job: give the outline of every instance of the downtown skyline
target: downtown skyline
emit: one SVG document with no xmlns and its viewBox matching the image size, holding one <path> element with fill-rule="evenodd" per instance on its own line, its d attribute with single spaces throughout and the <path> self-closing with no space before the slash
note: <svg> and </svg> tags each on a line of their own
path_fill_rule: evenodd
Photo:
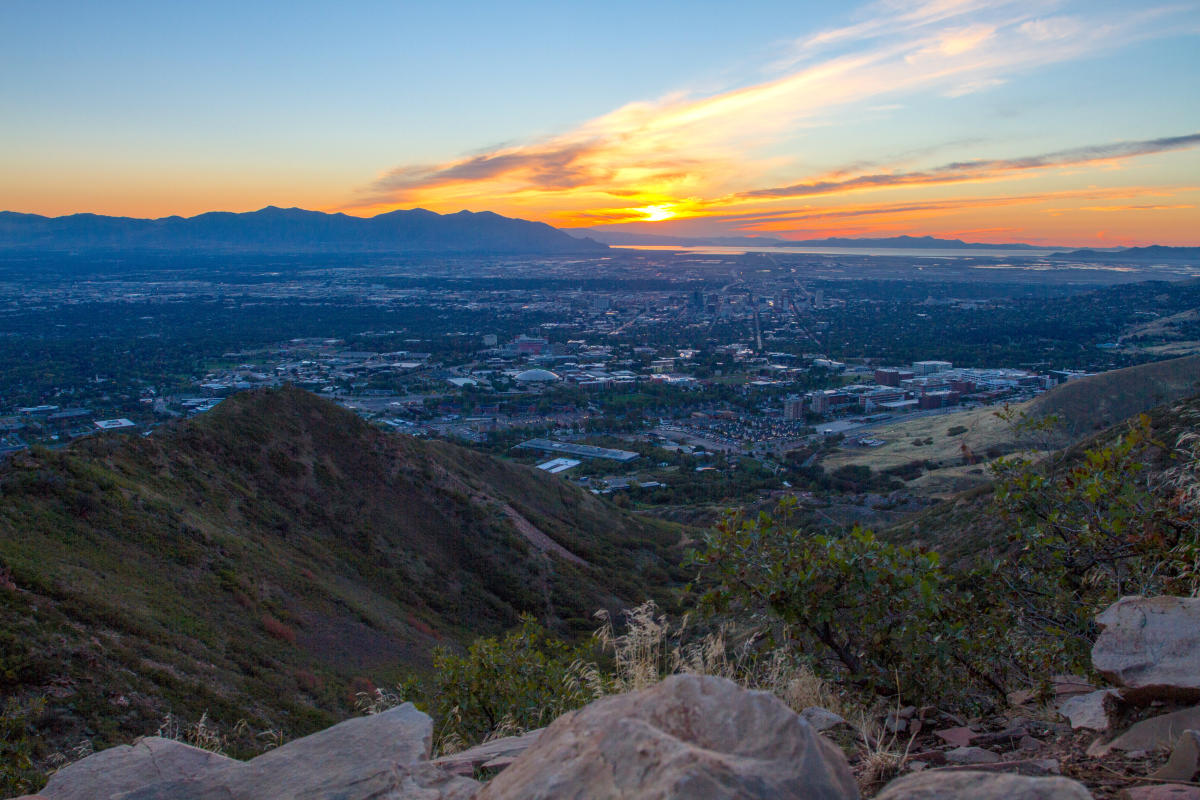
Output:
<svg viewBox="0 0 1200 800">
<path fill-rule="evenodd" d="M 290 205 L 367 216 L 399 208 L 490 211 L 565 227 L 608 226 L 621 230 L 689 236 L 765 236 L 800 240 L 830 236 L 930 235 L 979 241 L 1095 246 L 1200 243 L 1200 4 L 989 0 L 884 1 L 847 6 L 811 3 L 608 5 L 603 9 L 563 10 L 549 4 L 411 6 L 399 3 L 357 3 L 336 9 L 311 1 L 255 10 L 224 3 L 164 8 L 146 3 L 10 2 L 0 9 L 6 83 L 0 90 L 0 209 L 53 215 L 81 212 L 150 217 Z"/>
</svg>

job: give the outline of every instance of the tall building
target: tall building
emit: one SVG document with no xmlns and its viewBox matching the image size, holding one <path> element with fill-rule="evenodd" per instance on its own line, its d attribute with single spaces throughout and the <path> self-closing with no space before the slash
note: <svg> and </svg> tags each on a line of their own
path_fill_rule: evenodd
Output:
<svg viewBox="0 0 1200 800">
<path fill-rule="evenodd" d="M 784 399 L 784 417 L 788 420 L 800 420 L 804 418 L 804 402 L 801 396 L 791 395 Z"/>
</svg>

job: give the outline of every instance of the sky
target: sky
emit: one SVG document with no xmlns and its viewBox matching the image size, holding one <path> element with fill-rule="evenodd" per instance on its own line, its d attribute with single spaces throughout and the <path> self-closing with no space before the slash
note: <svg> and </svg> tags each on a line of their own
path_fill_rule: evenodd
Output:
<svg viewBox="0 0 1200 800">
<path fill-rule="evenodd" d="M 693 236 L 763 236 L 799 240 L 832 236 L 932 235 L 978 241 L 1094 246 L 1150 244 L 1200 245 L 1200 0 L 875 0 L 871 2 L 470 2 L 171 2 L 0 0 L 0 209 L 50 215 L 84 212 L 143 217 L 254 210 L 270 204 L 368 216 L 397 208 L 490 211 L 556 225 Z"/>
</svg>

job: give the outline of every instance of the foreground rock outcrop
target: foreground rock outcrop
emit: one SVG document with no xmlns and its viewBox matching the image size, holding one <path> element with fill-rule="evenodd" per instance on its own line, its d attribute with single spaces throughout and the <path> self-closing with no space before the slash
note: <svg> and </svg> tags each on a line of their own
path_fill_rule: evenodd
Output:
<svg viewBox="0 0 1200 800">
<path fill-rule="evenodd" d="M 479 783 L 450 773 L 429 762 L 432 733 L 431 719 L 408 703 L 380 714 L 352 719 L 270 751 L 247 762 L 236 761 L 169 740 L 148 738 L 131 747 L 112 748 L 82 760 L 54 774 L 38 797 L 48 800 L 289 800 L 329 798 L 340 800 L 382 800 L 386 798 L 410 798 L 424 800 L 466 800 L 479 788 Z"/>
<path fill-rule="evenodd" d="M 1200 698 L 1200 599 L 1164 596 L 1148 598 L 1134 596 L 1123 598 L 1096 617 L 1101 632 L 1092 650 L 1093 665 L 1104 677 L 1120 688 L 1123 698 L 1135 702 L 1145 702 L 1157 699 L 1187 700 Z"/>
<path fill-rule="evenodd" d="M 842 753 L 771 693 L 748 691 L 723 678 L 678 674 L 647 690 L 603 699 L 559 718 L 542 733 L 536 743 L 478 794 L 479 800 L 601 800 L 608 798 L 704 799 L 841 800 L 859 797 L 855 782 Z"/>
</svg>

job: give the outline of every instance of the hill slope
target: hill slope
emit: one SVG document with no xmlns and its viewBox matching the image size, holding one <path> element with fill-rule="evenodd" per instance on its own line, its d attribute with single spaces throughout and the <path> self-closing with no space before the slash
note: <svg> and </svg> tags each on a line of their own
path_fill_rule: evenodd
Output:
<svg viewBox="0 0 1200 800">
<path fill-rule="evenodd" d="M 188 218 L 140 219 L 81 214 L 53 218 L 0 211 L 0 249 L 165 250 L 181 252 L 213 251 L 282 252 L 426 252 L 545 254 L 605 251 L 605 246 L 589 240 L 574 238 L 544 223 L 508 218 L 489 212 L 460 212 L 443 216 L 423 209 L 399 210 L 367 218 L 269 206 L 258 211 L 243 213 L 211 212 Z"/>
<path fill-rule="evenodd" d="M 1009 547 L 1007 523 L 993 509 L 994 484 L 990 481 L 971 490 L 957 494 L 885 532 L 885 536 L 893 541 L 920 544 L 938 551 L 952 561 L 988 553 L 997 554 Z M 1145 452 L 1147 472 L 1138 477 L 1140 481 L 1177 463 L 1170 454 L 1183 433 L 1196 433 L 1200 414 L 1200 395 L 1181 400 L 1177 400 L 1149 409 L 1140 409 L 1130 416 L 1147 413 L 1152 439 L 1163 444 L 1166 448 L 1152 447 Z M 1127 429 L 1128 419 L 1081 440 L 1043 460 L 1040 465 L 1052 479 L 1066 474 L 1083 460 L 1085 450 L 1106 446 Z"/>
<path fill-rule="evenodd" d="M 1073 438 L 1106 428 L 1161 404 L 1169 403 L 1200 392 L 1200 356 L 1187 356 L 1179 358 L 1148 363 L 1094 375 L 1068 382 L 1030 401 L 1026 410 L 1034 417 L 1057 415 L 1063 420 L 1065 434 Z"/>
<path fill-rule="evenodd" d="M 673 565 L 679 529 L 629 515 L 559 479 L 444 443 L 422 441 L 378 431 L 343 409 L 293 388 L 236 395 L 205 416 L 140 439 L 104 435 L 61 451 L 27 453 L 0 468 L 0 693 L 51 698 L 39 735 L 49 743 L 74 744 L 86 733 L 97 746 L 152 732 L 167 710 L 195 720 L 204 712 L 227 726 L 241 719 L 296 735 L 325 725 L 351 705 L 354 691 L 424 666 L 431 647 L 505 629 L 525 611 L 564 633 L 591 627 L 586 620 L 598 608 L 625 605 L 659 594 L 682 576 Z"/>
<path fill-rule="evenodd" d="M 1086 437 L 1154 407 L 1200 393 L 1200 356 L 1188 356 L 1115 370 L 1070 381 L 1013 408 L 1036 420 L 1057 414 L 1062 425 L 1048 432 L 1021 432 L 997 416 L 998 408 L 984 407 L 938 416 L 901 417 L 871 429 L 871 436 L 885 443 L 875 448 L 850 447 L 833 451 L 821 457 L 820 464 L 829 473 L 848 466 L 867 466 L 874 470 L 919 476 L 905 479 L 910 492 L 944 498 L 989 482 L 986 461 L 1019 450 L 1051 450 L 1066 447 Z"/>
</svg>

